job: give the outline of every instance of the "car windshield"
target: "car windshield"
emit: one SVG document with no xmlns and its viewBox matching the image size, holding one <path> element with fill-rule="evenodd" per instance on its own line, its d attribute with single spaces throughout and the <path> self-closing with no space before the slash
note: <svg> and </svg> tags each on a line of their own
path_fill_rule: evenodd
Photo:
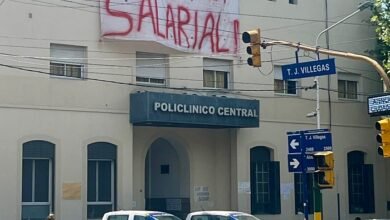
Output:
<svg viewBox="0 0 390 220">
<path fill-rule="evenodd" d="M 177 217 L 173 215 L 167 214 L 152 214 L 151 217 L 153 217 L 154 220 L 182 220 Z"/>
<path fill-rule="evenodd" d="M 191 220 L 229 220 L 229 216 L 215 215 L 196 215 L 192 216 Z"/>
<path fill-rule="evenodd" d="M 232 217 L 232 218 L 236 220 L 259 220 L 259 219 L 251 215 L 235 214 L 230 216 Z"/>
</svg>

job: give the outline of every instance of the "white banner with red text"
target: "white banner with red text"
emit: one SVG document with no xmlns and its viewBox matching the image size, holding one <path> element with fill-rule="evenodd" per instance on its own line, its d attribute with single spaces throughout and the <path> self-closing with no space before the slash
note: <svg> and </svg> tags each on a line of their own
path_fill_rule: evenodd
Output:
<svg viewBox="0 0 390 220">
<path fill-rule="evenodd" d="M 204 54 L 237 54 L 239 47 L 239 0 L 103 0 L 100 7 L 101 23 L 101 35 L 105 38 L 127 40 L 133 40 L 154 41 L 175 49 L 186 52 Z"/>
</svg>

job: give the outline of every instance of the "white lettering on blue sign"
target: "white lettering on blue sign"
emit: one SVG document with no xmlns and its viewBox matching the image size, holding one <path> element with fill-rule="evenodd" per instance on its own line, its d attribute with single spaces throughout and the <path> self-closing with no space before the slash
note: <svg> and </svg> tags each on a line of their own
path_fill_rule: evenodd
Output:
<svg viewBox="0 0 390 220">
<path fill-rule="evenodd" d="M 206 105 L 184 104 L 171 103 L 163 102 L 154 102 L 154 111 L 168 112 L 173 113 L 196 114 L 210 115 L 227 116 L 239 117 L 258 118 L 258 115 L 256 109 L 252 109 L 232 107 L 218 107 L 217 109 L 213 106 Z"/>
</svg>

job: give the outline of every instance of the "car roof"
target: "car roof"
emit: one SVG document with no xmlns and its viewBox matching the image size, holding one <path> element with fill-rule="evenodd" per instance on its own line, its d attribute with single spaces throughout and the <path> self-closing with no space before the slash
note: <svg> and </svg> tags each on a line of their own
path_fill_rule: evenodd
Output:
<svg viewBox="0 0 390 220">
<path fill-rule="evenodd" d="M 241 212 L 235 211 L 200 211 L 196 212 L 193 212 L 189 214 L 189 216 L 200 215 L 216 215 L 225 216 L 229 216 L 233 214 L 245 215 L 249 215 L 249 214 Z"/>
<path fill-rule="evenodd" d="M 159 214 L 166 215 L 171 215 L 171 214 L 163 212 L 157 211 L 153 211 L 135 210 L 122 210 L 118 211 L 114 211 L 106 213 L 104 214 L 107 215 L 130 215 L 128 216 L 134 215 L 138 215 L 143 216 Z"/>
</svg>

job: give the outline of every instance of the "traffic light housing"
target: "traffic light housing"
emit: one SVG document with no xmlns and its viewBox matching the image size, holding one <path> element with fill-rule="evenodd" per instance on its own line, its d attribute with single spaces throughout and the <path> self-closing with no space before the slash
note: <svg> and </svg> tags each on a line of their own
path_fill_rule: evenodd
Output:
<svg viewBox="0 0 390 220">
<path fill-rule="evenodd" d="M 253 55 L 247 59 L 248 66 L 249 65 L 255 67 L 261 67 L 261 57 L 260 48 L 261 44 L 260 39 L 260 29 L 255 29 L 253 30 L 244 32 L 242 35 L 242 39 L 244 43 L 249 43 L 250 45 L 251 46 L 247 46 L 246 51 L 249 55 Z"/>
<path fill-rule="evenodd" d="M 378 148 L 378 154 L 386 158 L 390 157 L 390 118 L 386 118 L 381 120 L 380 120 L 375 123 L 375 128 L 380 132 L 376 137 L 377 142 L 381 144 Z"/>
<path fill-rule="evenodd" d="M 321 189 L 331 188 L 335 185 L 334 166 L 334 156 L 332 151 L 321 151 L 323 152 L 318 152 L 314 154 L 315 161 L 316 165 L 316 168 L 315 179 L 317 187 Z"/>
</svg>

